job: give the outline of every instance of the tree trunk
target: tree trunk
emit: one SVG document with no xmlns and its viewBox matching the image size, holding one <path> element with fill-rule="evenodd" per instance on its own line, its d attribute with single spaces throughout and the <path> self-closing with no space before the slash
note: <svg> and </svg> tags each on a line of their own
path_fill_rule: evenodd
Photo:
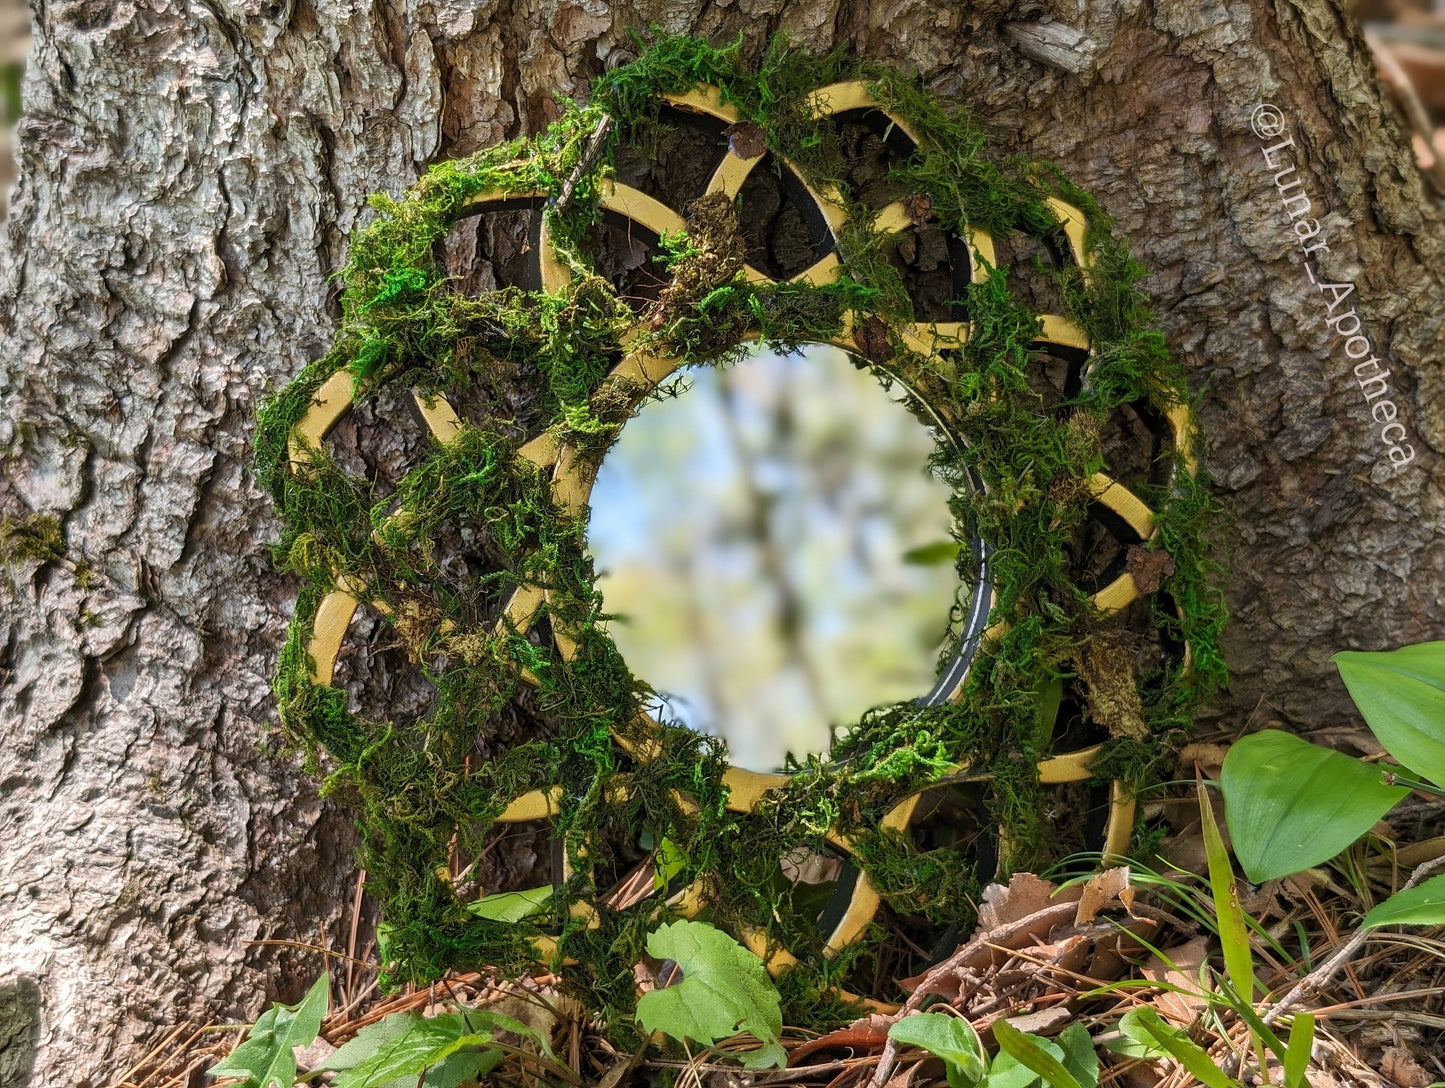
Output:
<svg viewBox="0 0 1445 1088">
<path fill-rule="evenodd" d="M 0 705 L 0 1081 L 96 1086 L 136 1057 L 141 1044 L 177 1020 L 253 1016 L 265 997 L 297 998 L 317 963 L 249 940 L 342 935 L 353 881 L 351 820 L 320 801 L 292 755 L 271 748 L 269 678 L 296 588 L 272 572 L 265 546 L 277 524 L 248 474 L 254 404 L 327 349 L 338 315 L 329 282 L 371 191 L 399 192 L 429 163 L 537 129 L 556 114 L 553 93 L 584 95 L 590 78 L 635 52 L 627 29 L 652 24 L 728 42 L 741 32 L 752 55 L 779 29 L 810 50 L 844 47 L 921 74 L 937 94 L 972 105 L 1005 150 L 1053 160 L 1096 195 L 1133 240 L 1172 345 L 1199 390 L 1210 463 L 1230 522 L 1221 543 L 1234 622 L 1227 643 L 1235 684 L 1210 713 L 1239 726 L 1263 703 L 1295 724 L 1341 719 L 1349 707 L 1326 659 L 1337 648 L 1379 648 L 1441 636 L 1445 433 L 1441 275 L 1445 218 L 1421 178 L 1356 32 L 1328 0 L 982 3 L 962 7 L 900 0 L 744 0 L 709 6 L 642 0 L 610 10 L 602 0 L 385 0 L 372 4 L 284 0 L 36 0 L 0 314 L 0 514 L 7 520 Z M 1354 367 L 1377 355 L 1401 426 L 1385 443 Z M 1261 139 L 1250 126 L 1262 101 L 1278 106 L 1281 132 Z M 57 518 L 62 543 L 46 543 L 44 518 Z M 1308 275 L 1355 291 L 1319 291 Z M 1397 471 L 1390 445 L 1414 457 Z"/>
</svg>

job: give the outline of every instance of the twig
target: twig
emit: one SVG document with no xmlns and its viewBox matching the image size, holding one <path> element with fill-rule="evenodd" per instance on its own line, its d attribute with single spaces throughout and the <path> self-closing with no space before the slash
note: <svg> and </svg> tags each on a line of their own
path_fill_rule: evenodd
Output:
<svg viewBox="0 0 1445 1088">
<path fill-rule="evenodd" d="M 116 1085 L 129 1082 L 131 1077 L 136 1075 L 188 1028 L 193 1026 L 192 1022 L 187 1021 L 178 1025 L 164 1036 L 162 1040 L 158 1043 L 139 1060 L 128 1068 L 116 1078 Z"/>
<path fill-rule="evenodd" d="M 1262 1018 L 1266 1024 L 1272 1024 L 1296 1005 L 1317 995 L 1349 961 L 1366 941 L 1370 931 L 1360 927 L 1339 950 L 1324 963 L 1303 978 L 1271 1009 Z M 1399 891 L 1404 892 L 1416 886 L 1438 869 L 1445 868 L 1445 857 L 1440 857 L 1417 866 L 1408 881 Z"/>
<path fill-rule="evenodd" d="M 355 956 L 364 885 L 366 880 L 366 872 L 363 868 L 358 870 L 358 876 L 354 895 L 347 953 L 345 988 L 346 1003 L 350 1003 L 353 997 L 353 977 L 354 967 L 357 961 Z"/>
<path fill-rule="evenodd" d="M 366 961 L 357 959 L 340 953 L 331 951 L 322 945 L 283 939 L 264 939 L 245 941 L 248 946 L 277 946 L 294 948 L 322 954 L 324 962 L 328 957 L 344 958 L 364 966 L 371 966 Z"/>
<path fill-rule="evenodd" d="M 604 149 L 606 138 L 614 124 L 614 120 L 610 114 L 603 114 L 596 128 L 590 137 L 578 163 L 563 185 L 552 206 L 553 212 L 559 214 L 565 211 L 572 201 L 576 187 L 584 176 L 589 173 Z"/>
</svg>

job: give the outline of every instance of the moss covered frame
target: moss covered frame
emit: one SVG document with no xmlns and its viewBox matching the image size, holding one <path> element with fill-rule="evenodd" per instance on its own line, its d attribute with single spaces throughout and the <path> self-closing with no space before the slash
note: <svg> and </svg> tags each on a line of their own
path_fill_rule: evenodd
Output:
<svg viewBox="0 0 1445 1088">
<path fill-rule="evenodd" d="M 739 48 L 665 37 L 607 76 L 544 133 L 436 166 L 401 198 L 373 198 L 379 215 L 353 239 L 336 346 L 261 409 L 257 472 L 286 520 L 277 560 L 303 583 L 274 684 L 283 725 L 333 793 L 356 805 L 370 887 L 385 911 L 383 958 L 392 977 L 426 982 L 449 968 L 565 963 L 576 992 L 607 1015 L 628 1011 L 645 935 L 663 916 L 707 914 L 759 953 L 797 1004 L 860 986 L 858 961 L 879 943 L 878 909 L 931 926 L 966 925 L 993 852 L 1002 871 L 1041 864 L 1058 851 L 1042 799 L 1051 784 L 1112 780 L 1102 845 L 1122 853 L 1136 827 L 1134 795 L 1168 768 L 1194 704 L 1225 678 L 1218 640 L 1224 618 L 1204 540 L 1209 514 L 1186 387 L 1137 284 L 1143 274 L 1096 203 L 1050 166 L 985 158 L 983 133 L 893 71 L 839 56 L 815 58 L 774 43 L 757 71 L 740 63 Z M 626 420 L 680 366 L 727 362 L 757 340 L 780 346 L 832 342 L 911 391 L 920 415 L 941 437 L 933 468 L 954 487 L 958 523 L 969 527 L 954 634 L 933 698 L 869 711 L 829 753 L 772 776 L 731 768 L 715 740 L 644 714 L 645 686 L 630 674 L 607 633 L 584 541 L 591 473 Z M 331 680 L 349 622 L 365 601 L 436 686 L 431 707 L 409 719 L 363 720 Z M 389 388 L 410 390 L 433 439 L 430 453 L 382 497 L 329 455 L 326 435 L 352 406 Z M 791 177 L 823 224 L 824 251 L 787 279 L 760 272 L 739 229 L 740 192 L 763 162 Z M 512 207 L 533 213 L 539 283 L 467 296 L 448 273 L 438 247 L 459 218 Z M 676 210 L 615 179 L 617 148 L 645 146 L 676 112 L 712 119 L 727 143 L 702 195 Z M 508 909 L 463 891 L 463 877 L 501 826 L 548 820 L 561 848 L 552 886 Z M 920 314 L 892 255 L 901 239 L 926 226 L 951 238 L 967 273 L 946 321 Z M 650 300 L 629 302 L 595 262 L 596 224 L 620 216 L 656 238 L 669 281 Z M 921 799 L 971 782 L 999 832 L 988 852 L 913 834 Z M 893 199 L 871 204 L 849 186 L 841 119 L 870 124 L 888 148 Z M 1051 282 L 1062 313 L 1037 314 L 1020 299 L 994 240 L 1016 235 L 1043 241 L 1058 260 L 1035 269 Z M 503 376 L 534 391 L 539 419 L 467 422 L 448 397 Z M 849 873 L 821 912 L 779 873 L 806 853 L 845 854 Z M 1106 431 L 1121 412 L 1154 441 L 1138 481 L 1111 476 Z M 440 572 L 443 536 L 484 559 L 486 573 L 463 583 Z M 1046 356 L 1073 360 L 1060 396 L 1047 404 L 1034 374 Z M 1109 569 L 1088 571 L 1080 553 L 1102 525 L 1120 541 Z M 1092 728 L 1098 743 L 1062 751 L 1060 703 Z M 630 894 L 618 894 L 619 843 L 647 851 Z M 536 725 L 534 734 L 501 750 L 497 724 L 506 713 Z"/>
</svg>

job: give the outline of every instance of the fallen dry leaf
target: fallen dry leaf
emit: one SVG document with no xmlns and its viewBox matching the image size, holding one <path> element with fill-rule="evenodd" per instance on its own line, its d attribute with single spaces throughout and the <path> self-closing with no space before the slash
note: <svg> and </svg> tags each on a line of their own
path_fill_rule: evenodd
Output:
<svg viewBox="0 0 1445 1088">
<path fill-rule="evenodd" d="M 1077 888 L 1055 895 L 1057 887 L 1031 873 L 1017 873 L 1012 875 L 1008 884 L 990 884 L 984 889 L 978 915 L 978 931 L 983 932 L 1031 916 L 1056 903 L 1074 901 L 1081 893 Z"/>
<path fill-rule="evenodd" d="M 1026 1014 L 1006 1018 L 1008 1023 L 1022 1032 L 1036 1034 L 1051 1034 L 1052 1029 L 1061 1028 L 1074 1018 L 1074 1014 L 1067 1006 L 1057 1006 Z"/>
<path fill-rule="evenodd" d="M 1134 890 L 1130 882 L 1130 870 L 1128 866 L 1118 866 L 1096 874 L 1083 887 L 1075 920 L 1075 925 L 1085 925 L 1092 922 L 1099 911 L 1117 899 L 1132 916 Z"/>
<path fill-rule="evenodd" d="M 1384 1048 L 1380 1065 L 1380 1073 L 1401 1088 L 1425 1088 L 1434 1082 L 1434 1078 L 1421 1066 L 1410 1052 L 1403 1047 L 1392 1046 Z"/>
<path fill-rule="evenodd" d="M 1163 958 L 1154 956 L 1142 970 L 1146 978 L 1193 992 L 1200 991 L 1199 972 L 1208 955 L 1208 938 L 1201 936 L 1186 943 L 1163 951 Z M 1180 1026 L 1190 1025 L 1208 1002 L 1203 998 L 1195 998 L 1189 994 L 1170 991 L 1155 996 L 1152 1001 L 1160 1015 Z"/>
</svg>

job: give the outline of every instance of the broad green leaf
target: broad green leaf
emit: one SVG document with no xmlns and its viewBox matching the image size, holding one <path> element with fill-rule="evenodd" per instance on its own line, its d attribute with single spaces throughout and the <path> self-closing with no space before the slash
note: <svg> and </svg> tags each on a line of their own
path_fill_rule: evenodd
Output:
<svg viewBox="0 0 1445 1088">
<path fill-rule="evenodd" d="M 1252 1002 L 1254 990 L 1253 966 L 1248 926 L 1239 903 L 1235 875 L 1215 817 L 1207 788 L 1201 779 L 1197 786 L 1203 837 L 1207 858 L 1212 897 L 1228 975 L 1236 991 L 1245 1002 Z"/>
<path fill-rule="evenodd" d="M 467 904 L 468 912 L 481 918 L 510 923 L 518 923 L 529 917 L 542 912 L 551 904 L 554 892 L 552 886 L 543 886 L 538 888 L 493 894 Z"/>
<path fill-rule="evenodd" d="M 214 1077 L 243 1077 L 248 1088 L 293 1088 L 297 1071 L 293 1047 L 310 1045 L 316 1038 L 328 1007 L 329 979 L 323 973 L 300 1003 L 290 1006 L 276 1003 L 259 1018 L 242 1043 L 227 1057 L 206 1071 Z"/>
<path fill-rule="evenodd" d="M 320 1068 L 330 1070 L 349 1070 L 375 1053 L 390 1046 L 409 1031 L 416 1017 L 415 1013 L 407 1012 L 387 1016 L 377 1022 L 362 1028 L 357 1035 L 332 1053 Z"/>
<path fill-rule="evenodd" d="M 679 874 L 685 870 L 687 863 L 687 855 L 670 840 L 664 837 L 659 844 L 654 862 L 654 886 L 659 889 L 663 889 Z"/>
<path fill-rule="evenodd" d="M 985 1057 L 982 1045 L 971 1025 L 959 1017 L 936 1013 L 921 1013 L 905 1017 L 891 1026 L 888 1035 L 901 1044 L 921 1047 L 944 1061 L 949 1088 L 974 1088 L 985 1075 Z"/>
<path fill-rule="evenodd" d="M 419 1086 L 416 1073 L 409 1073 L 387 1082 L 380 1088 L 456 1088 L 466 1082 L 478 1080 L 492 1071 L 504 1059 L 504 1054 L 498 1049 L 480 1050 L 467 1048 L 450 1055 L 440 1063 L 427 1069 Z"/>
<path fill-rule="evenodd" d="M 1341 651 L 1332 657 L 1356 706 L 1385 749 L 1404 766 L 1435 784 L 1445 785 L 1445 640 L 1409 646 L 1386 652 Z"/>
<path fill-rule="evenodd" d="M 763 1044 L 762 1049 L 743 1056 L 744 1065 L 751 1069 L 785 1065 L 786 1055 L 779 1041 L 782 1024 L 779 995 L 760 961 L 730 937 L 703 922 L 677 921 L 648 935 L 647 952 L 656 959 L 672 959 L 682 971 L 681 982 L 643 994 L 637 1005 L 637 1018 L 647 1032 L 661 1031 L 677 1040 L 688 1039 L 707 1045 L 743 1032 L 751 1034 Z"/>
<path fill-rule="evenodd" d="M 1034 1036 L 1025 1034 L 1002 1019 L 994 1022 L 992 1026 L 994 1037 L 1003 1052 L 1036 1074 L 1054 1088 L 1083 1088 L 1079 1081 L 1062 1063 L 1063 1051 L 1058 1045 Z M 990 1077 L 990 1087 L 994 1083 Z"/>
<path fill-rule="evenodd" d="M 1154 1060 L 1171 1056 L 1170 1052 L 1164 1049 L 1150 1032 L 1138 1020 L 1141 1009 L 1137 1007 L 1126 1012 L 1119 1022 L 1118 1026 L 1123 1035 L 1123 1039 L 1113 1039 L 1106 1041 L 1104 1045 L 1113 1052 L 1126 1057 L 1147 1060 Z"/>
<path fill-rule="evenodd" d="M 1305 1075 L 1310 1058 L 1315 1034 L 1315 1017 L 1308 1012 L 1294 1015 L 1288 1039 L 1287 1051 L 1282 1061 L 1285 1088 L 1310 1088 Z"/>
<path fill-rule="evenodd" d="M 322 1068 L 340 1070 L 331 1088 L 379 1088 L 400 1077 L 409 1076 L 414 1080 L 425 1070 L 442 1063 L 453 1054 L 468 1048 L 484 1048 L 490 1043 L 492 1018 L 483 1012 L 449 1013 L 426 1019 L 411 1011 L 390 1016 L 362 1031 L 357 1037 L 333 1054 Z M 487 1034 L 475 1033 L 480 1026 Z"/>
<path fill-rule="evenodd" d="M 1381 769 L 1277 730 L 1266 730 L 1240 739 L 1232 745 L 1223 763 L 1221 786 L 1226 806 L 1225 815 L 1235 853 L 1247 877 L 1255 883 L 1299 872 L 1334 857 L 1367 832 L 1393 805 L 1409 793 L 1408 788 L 1386 785 Z"/>
<path fill-rule="evenodd" d="M 937 541 L 913 548 L 903 553 L 902 560 L 906 565 L 930 566 L 956 563 L 961 551 L 961 545 L 954 541 Z"/>
<path fill-rule="evenodd" d="M 1056 1040 L 1064 1054 L 1063 1065 L 1084 1088 L 1095 1088 L 1099 1079 L 1099 1064 L 1096 1049 L 1087 1029 L 1080 1023 L 1074 1022 L 1064 1029 Z"/>
<path fill-rule="evenodd" d="M 1366 929 L 1387 925 L 1445 925 L 1445 874 L 1427 880 L 1413 888 L 1400 892 L 1374 907 L 1365 917 L 1362 924 Z"/>
<path fill-rule="evenodd" d="M 984 1088 L 1037 1088 L 1042 1084 L 1040 1075 L 1004 1050 L 1000 1050 L 994 1057 L 984 1084 Z"/>
<path fill-rule="evenodd" d="M 1243 1088 L 1240 1084 L 1223 1073 L 1205 1050 L 1195 1043 L 1184 1033 L 1165 1024 L 1152 1008 L 1142 1007 L 1132 1011 L 1134 1028 L 1144 1033 L 1163 1050 L 1180 1062 L 1191 1075 L 1209 1088 Z"/>
</svg>

